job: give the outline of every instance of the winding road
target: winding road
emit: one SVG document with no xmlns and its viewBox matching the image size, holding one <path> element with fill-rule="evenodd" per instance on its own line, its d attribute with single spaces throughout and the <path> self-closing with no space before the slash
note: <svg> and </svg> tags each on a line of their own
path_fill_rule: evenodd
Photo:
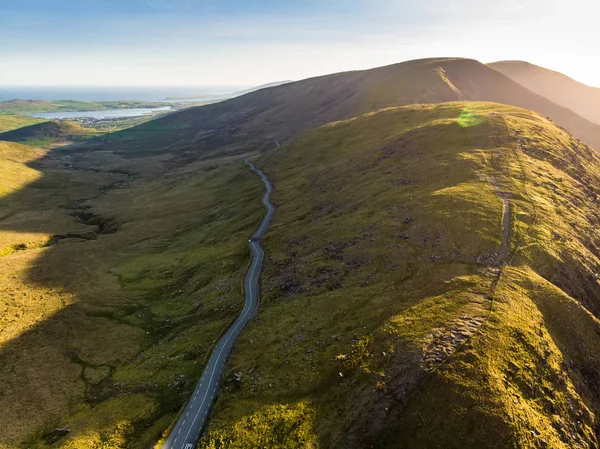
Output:
<svg viewBox="0 0 600 449">
<path fill-rule="evenodd" d="M 163 445 L 161 449 L 191 449 L 195 448 L 203 427 L 208 417 L 210 409 L 218 391 L 221 378 L 227 358 L 237 337 L 249 320 L 256 312 L 259 298 L 258 281 L 264 257 L 264 253 L 260 245 L 259 241 L 267 229 L 275 210 L 270 201 L 270 196 L 273 188 L 267 176 L 246 159 L 245 163 L 255 172 L 261 176 L 266 189 L 262 202 L 266 206 L 267 212 L 260 225 L 248 241 L 253 259 L 244 281 L 245 303 L 243 310 L 219 341 L 187 405 L 181 414 L 177 423 Z"/>
</svg>

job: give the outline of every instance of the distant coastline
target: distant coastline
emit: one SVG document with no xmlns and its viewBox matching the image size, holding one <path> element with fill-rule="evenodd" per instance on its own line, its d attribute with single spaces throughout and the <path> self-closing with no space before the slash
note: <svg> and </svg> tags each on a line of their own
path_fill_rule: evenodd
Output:
<svg viewBox="0 0 600 449">
<path fill-rule="evenodd" d="M 247 86 L 130 86 L 78 86 L 74 87 L 62 86 L 0 86 L 0 101 L 6 101 L 14 99 L 35 100 L 71 100 L 92 102 L 97 101 L 111 101 L 126 100 L 155 102 L 174 100 L 164 100 L 170 98 L 214 99 L 216 97 L 225 97 L 248 88 Z"/>
<path fill-rule="evenodd" d="M 173 109 L 167 105 L 166 107 L 152 108 L 113 109 L 111 110 L 87 111 L 82 111 L 72 112 L 68 111 L 64 112 L 53 112 L 41 113 L 27 114 L 27 116 L 45 119 L 57 119 L 80 118 L 105 119 L 111 118 L 136 117 L 147 115 L 151 115 L 157 112 L 165 112 Z"/>
</svg>

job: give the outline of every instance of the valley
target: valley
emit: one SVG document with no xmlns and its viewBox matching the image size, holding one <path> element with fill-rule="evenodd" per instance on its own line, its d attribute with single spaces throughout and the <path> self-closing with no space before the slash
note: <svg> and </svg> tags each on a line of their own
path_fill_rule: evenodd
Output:
<svg viewBox="0 0 600 449">
<path fill-rule="evenodd" d="M 98 130 L 65 121 L 32 121 L 11 115 L 0 127 L 0 448 L 178 448 L 196 444 L 196 438 L 175 441 L 180 430 L 201 432 L 198 448 L 554 448 L 597 448 L 599 423 L 600 274 L 600 155 L 600 126 L 562 100 L 534 92 L 490 66 L 469 59 L 435 58 L 275 85 L 213 104 L 188 108 L 145 122 Z M 207 400 L 194 406 L 199 391 Z"/>
<path fill-rule="evenodd" d="M 131 164 L 109 154 L 51 154 L 34 149 L 26 161 L 15 156 L 29 147 L 10 143 L 3 155 L 3 161 L 15 161 L 6 169 L 20 174 L 6 184 L 3 177 L 2 218 L 2 340 L 0 384 L 3 388 L 0 447 L 12 447 L 22 440 L 30 447 L 47 447 L 61 437 L 60 444 L 83 448 L 134 440 L 140 448 L 157 438 L 173 417 L 202 370 L 202 362 L 213 341 L 236 316 L 244 301 L 238 294 L 248 255 L 245 242 L 260 218 L 260 183 L 247 168 L 223 160 L 218 167 L 206 162 L 175 168 L 165 175 L 157 160 L 136 160 L 134 173 Z M 236 199 L 231 201 L 224 188 L 233 178 L 238 182 L 230 188 Z M 76 219 L 80 208 L 91 218 L 86 224 Z M 103 223 L 110 223 L 109 232 L 100 232 Z M 66 425 L 70 430 L 66 436 L 61 431 Z"/>
</svg>

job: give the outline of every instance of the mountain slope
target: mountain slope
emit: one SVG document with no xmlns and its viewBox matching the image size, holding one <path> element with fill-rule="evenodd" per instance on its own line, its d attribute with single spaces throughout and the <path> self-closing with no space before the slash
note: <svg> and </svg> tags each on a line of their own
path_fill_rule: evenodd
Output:
<svg viewBox="0 0 600 449">
<path fill-rule="evenodd" d="M 558 104 L 570 109 L 582 117 L 597 124 L 600 124 L 600 88 L 591 87 L 577 81 L 561 73 L 554 71 L 522 61 L 500 61 L 488 65 L 529 89 L 545 97 Z"/>
<path fill-rule="evenodd" d="M 550 121 L 532 112 L 495 104 L 462 102 L 393 108 L 322 126 L 257 160 L 274 182 L 275 221 L 266 236 L 260 312 L 237 344 L 224 376 L 224 385 L 202 447 L 353 447 L 499 447 L 596 447 L 600 398 L 599 317 L 599 156 Z M 242 306 L 241 280 L 248 264 L 246 240 L 263 215 L 261 181 L 237 157 L 188 162 L 185 153 L 160 154 L 149 158 L 122 158 L 103 151 L 51 152 L 0 141 L 0 167 L 4 167 L 0 204 L 0 309 L 5 310 L 0 323 L 0 447 L 99 449 L 108 447 L 147 448 L 167 428 L 194 387 L 213 344 Z"/>
<path fill-rule="evenodd" d="M 412 61 L 369 70 L 341 73 L 294 82 L 262 90 L 216 104 L 180 111 L 112 136 L 108 142 L 129 152 L 174 149 L 208 154 L 215 151 L 240 151 L 273 147 L 273 139 L 284 141 L 304 130 L 333 121 L 346 119 L 387 107 L 424 103 L 437 103 L 459 100 L 490 101 L 509 104 L 533 110 L 549 117 L 592 146 L 600 149 L 600 126 L 587 121 L 574 113 L 529 90 L 493 69 L 473 60 L 450 58 L 441 58 Z"/>
<path fill-rule="evenodd" d="M 0 140 L 18 142 L 29 144 L 36 146 L 45 147 L 49 146 L 56 142 L 65 142 L 85 139 L 97 134 L 97 131 L 89 128 L 84 128 L 77 124 L 68 122 L 44 121 L 44 122 L 22 127 L 11 131 L 0 133 Z"/>
<path fill-rule="evenodd" d="M 97 151 L 51 151 L 0 140 L 0 448 L 148 449 L 177 413 L 202 372 L 205 357 L 215 341 L 236 317 L 245 302 L 240 288 L 248 261 L 247 239 L 260 222 L 262 183 L 241 161 L 198 162 L 166 170 L 164 160 L 125 160 Z"/>
<path fill-rule="evenodd" d="M 234 92 L 233 95 L 238 96 L 243 95 L 259 90 L 267 88 L 274 87 L 293 82 L 292 80 L 281 80 L 283 81 L 278 81 L 266 83 L 258 86 L 253 87 L 240 91 Z"/>
<path fill-rule="evenodd" d="M 0 115 L 0 133 L 14 130 L 23 127 L 43 122 L 46 120 L 26 116 L 10 115 Z"/>
<path fill-rule="evenodd" d="M 597 447 L 596 430 L 600 422 L 599 301 L 600 239 L 596 231 L 600 218 L 600 157 L 550 121 L 530 111 L 494 104 L 464 102 L 388 109 L 318 128 L 257 161 L 273 182 L 276 213 L 264 245 L 267 254 L 259 316 L 242 335 L 225 374 L 226 381 L 201 448 L 298 447 L 351 448 L 542 448 Z"/>
</svg>

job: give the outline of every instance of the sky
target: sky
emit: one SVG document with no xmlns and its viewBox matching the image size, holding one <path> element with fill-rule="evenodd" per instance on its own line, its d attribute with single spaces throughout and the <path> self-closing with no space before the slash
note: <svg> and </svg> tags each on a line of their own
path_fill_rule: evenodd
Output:
<svg viewBox="0 0 600 449">
<path fill-rule="evenodd" d="M 247 86 L 282 80 L 295 80 L 334 72 L 370 68 L 418 58 L 448 56 L 470 57 L 485 62 L 501 60 L 524 60 L 562 72 L 584 83 L 600 87 L 600 60 L 598 56 L 600 2 L 586 0 L 183 0 L 0 0 L 0 85 L 51 85 L 74 86 L 97 85 L 160 85 Z"/>
</svg>

